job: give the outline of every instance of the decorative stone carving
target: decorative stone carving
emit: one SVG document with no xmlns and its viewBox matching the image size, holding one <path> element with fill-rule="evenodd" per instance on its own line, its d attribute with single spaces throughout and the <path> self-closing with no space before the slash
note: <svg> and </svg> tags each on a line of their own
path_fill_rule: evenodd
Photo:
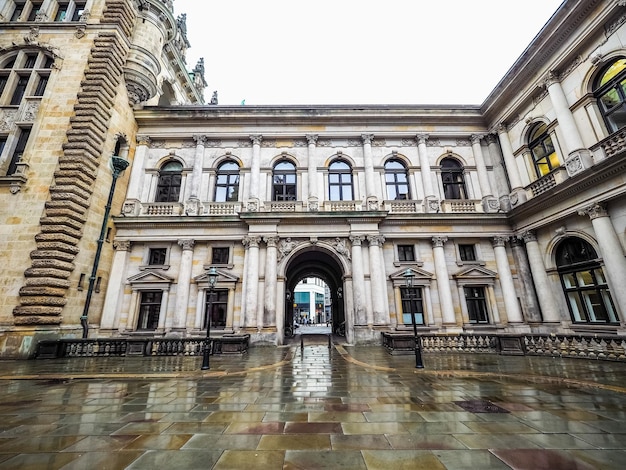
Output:
<svg viewBox="0 0 626 470">
<path fill-rule="evenodd" d="M 127 240 L 114 240 L 113 242 L 113 246 L 116 251 L 130 251 L 131 245 L 131 241 Z"/>
<path fill-rule="evenodd" d="M 443 247 L 446 242 L 448 241 L 448 237 L 446 236 L 433 236 L 432 239 L 433 247 Z"/>
<path fill-rule="evenodd" d="M 40 26 L 36 25 L 35 26 L 31 26 L 28 35 L 24 36 L 24 41 L 28 44 L 32 44 L 36 43 L 39 37 L 40 33 L 39 27 Z"/>
<path fill-rule="evenodd" d="M 260 243 L 262 239 L 260 236 L 245 236 L 242 241 L 243 245 L 244 245 L 245 249 L 247 249 L 251 247 L 256 247 L 258 248 Z"/>
<path fill-rule="evenodd" d="M 531 231 L 525 231 L 518 235 L 518 238 L 523 239 L 524 243 L 535 242 L 537 241 L 536 234 L 535 232 Z"/>
<path fill-rule="evenodd" d="M 353 246 L 361 246 L 363 241 L 365 238 L 364 236 L 356 235 L 351 235 L 349 238 Z"/>
<path fill-rule="evenodd" d="M 76 30 L 74 34 L 77 39 L 82 39 L 86 34 L 86 25 L 84 24 L 80 24 L 76 26 Z"/>
<path fill-rule="evenodd" d="M 591 220 L 601 217 L 608 217 L 608 212 L 605 203 L 597 203 L 589 206 L 583 209 L 578 211 L 578 214 L 582 216 L 588 215 Z"/>
<path fill-rule="evenodd" d="M 282 260 L 286 256 L 293 251 L 293 250 L 297 245 L 297 243 L 293 241 L 289 236 L 285 239 L 279 241 L 277 248 L 278 248 L 278 261 Z"/>
<path fill-rule="evenodd" d="M 314 145 L 317 143 L 318 139 L 318 135 L 316 134 L 309 134 L 305 136 L 305 137 L 307 141 L 308 145 Z"/>
<path fill-rule="evenodd" d="M 343 256 L 349 260 L 351 259 L 350 251 L 345 240 L 336 236 L 334 246 L 337 253 Z"/>
<path fill-rule="evenodd" d="M 193 250 L 194 244 L 195 246 L 195 241 L 192 239 L 180 239 L 182 240 L 178 240 L 178 245 L 180 245 L 181 246 L 183 251 Z"/>
<path fill-rule="evenodd" d="M 205 146 L 208 139 L 206 135 L 192 135 L 193 139 L 196 143 L 196 144 L 201 146 Z"/>
<path fill-rule="evenodd" d="M 377 234 L 375 235 L 368 235 L 367 238 L 368 241 L 371 246 L 381 246 L 383 245 L 385 241 L 385 237 L 383 235 Z"/>
<path fill-rule="evenodd" d="M 265 242 L 267 246 L 272 248 L 276 248 L 277 244 L 280 239 L 278 236 L 267 236 L 263 237 L 263 239 L 264 243 Z"/>
<path fill-rule="evenodd" d="M 249 135 L 250 141 L 251 141 L 253 145 L 261 145 L 262 139 L 263 141 L 263 136 L 261 135 L 251 135 L 250 137 Z"/>
<path fill-rule="evenodd" d="M 567 157 L 565 164 L 568 175 L 572 176 L 584 170 L 584 166 L 580 154 L 576 154 L 568 158 Z"/>
<path fill-rule="evenodd" d="M 495 247 L 500 246 L 504 247 L 509 239 L 509 237 L 507 236 L 494 236 L 492 240 L 492 245 Z"/>
<path fill-rule="evenodd" d="M 152 141 L 150 137 L 146 135 L 137 135 L 136 138 L 137 145 L 150 147 Z"/>
</svg>

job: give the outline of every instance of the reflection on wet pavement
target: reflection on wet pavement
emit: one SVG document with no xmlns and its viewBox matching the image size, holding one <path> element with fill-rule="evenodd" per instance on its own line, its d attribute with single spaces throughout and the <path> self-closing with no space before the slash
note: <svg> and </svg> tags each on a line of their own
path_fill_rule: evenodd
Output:
<svg viewBox="0 0 626 470">
<path fill-rule="evenodd" d="M 214 356 L 210 372 L 199 371 L 201 358 L 91 358 L 64 360 L 0 362 L 3 396 L 0 402 L 0 469 L 60 469 L 256 468 L 437 469 L 621 469 L 626 458 L 626 381 L 623 364 L 583 360 L 483 355 L 425 355 L 426 370 L 415 370 L 412 356 L 391 356 L 381 347 L 326 346 L 323 340 L 303 347 L 255 347 L 245 356 Z"/>
</svg>

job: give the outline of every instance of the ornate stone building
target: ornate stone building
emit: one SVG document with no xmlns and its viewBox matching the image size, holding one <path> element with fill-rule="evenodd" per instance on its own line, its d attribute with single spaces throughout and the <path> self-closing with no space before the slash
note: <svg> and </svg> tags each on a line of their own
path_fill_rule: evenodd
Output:
<svg viewBox="0 0 626 470">
<path fill-rule="evenodd" d="M 91 337 L 204 336 L 209 316 L 214 333 L 249 332 L 253 341 L 281 344 L 293 317 L 292 295 L 297 282 L 308 277 L 319 277 L 328 285 L 334 325 L 345 322 L 348 343 L 380 342 L 380 332 L 410 329 L 412 315 L 422 332 L 563 333 L 626 334 L 626 178 L 626 90 L 626 6 L 618 0 L 568 0 L 563 3 L 481 106 L 183 106 L 197 97 L 184 91 L 202 86 L 175 73 L 162 82 L 158 77 L 177 64 L 171 54 L 185 45 L 175 24 L 164 51 L 131 46 L 144 27 L 130 21 L 114 97 L 120 107 L 108 107 L 113 125 L 103 126 L 98 116 L 89 132 L 73 132 L 80 95 L 58 127 L 37 125 L 42 139 L 54 137 L 53 129 L 63 128 L 56 153 L 33 145 L 18 192 L 2 196 L 19 204 L 2 216 L 13 234 L 5 240 L 11 274 L 2 280 L 9 293 L 2 301 L 1 322 L 7 332 L 23 331 L 25 335 L 80 335 L 81 273 L 88 273 L 103 207 L 92 203 L 77 217 L 62 204 L 52 205 L 57 192 L 77 206 L 65 182 L 63 160 L 74 155 L 73 139 L 80 134 L 81 152 L 92 151 L 91 136 L 101 135 L 109 155 L 122 133 L 132 166 L 122 180 L 127 187 L 116 194 L 112 232 L 102 265 L 102 284 L 89 317 Z M 125 6 L 130 18 L 148 14 L 145 5 L 169 11 L 167 2 L 98 2 L 101 19 L 111 8 Z M 94 190 L 102 201 L 111 179 L 100 156 Z M 74 192 L 92 186 L 71 166 Z M 136 54 L 158 56 L 161 68 L 152 70 Z M 64 243 L 64 250 L 48 247 L 48 232 Z M 59 119 L 47 90 L 41 102 L 50 104 L 49 119 Z M 212 267 L 219 272 L 214 292 L 208 274 Z M 38 210 L 27 197 L 40 190 Z M 125 101 L 132 97 L 144 106 L 131 108 Z M 413 275 L 413 287 L 404 284 L 407 270 Z M 121 37 L 123 27 L 111 27 L 113 37 Z M 74 90 L 84 88 L 86 78 L 78 78 Z M 142 80 L 155 75 L 154 88 Z M 101 27 L 93 31 L 94 40 L 106 30 Z M 30 30 L 8 21 L 9 28 Z M 51 68 L 50 77 L 64 69 Z"/>
<path fill-rule="evenodd" d="M 24 356 L 30 354 L 36 341 L 42 337 L 76 334 L 85 297 L 111 181 L 110 156 L 114 154 L 131 159 L 134 155 L 136 126 L 133 109 L 144 105 L 201 104 L 204 85 L 202 62 L 190 75 L 185 64 L 185 52 L 189 45 L 186 38 L 184 17 L 174 18 L 172 0 L 68 0 L 0 0 L 0 199 L 0 261 L 3 267 L 0 283 L 0 351 L 3 356 Z M 110 241 L 116 234 L 111 222 L 107 229 L 90 312 L 90 322 L 99 318 L 113 254 Z M 125 174 L 119 181 L 112 206 L 113 214 L 119 213 L 128 178 Z"/>
</svg>

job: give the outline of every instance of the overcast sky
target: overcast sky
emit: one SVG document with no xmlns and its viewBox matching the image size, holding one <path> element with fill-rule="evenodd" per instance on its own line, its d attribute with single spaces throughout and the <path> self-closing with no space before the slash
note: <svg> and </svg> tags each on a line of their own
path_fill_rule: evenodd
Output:
<svg viewBox="0 0 626 470">
<path fill-rule="evenodd" d="M 191 46 L 187 54 L 187 66 L 192 69 L 200 57 L 204 57 L 208 87 L 204 96 L 209 101 L 213 91 L 218 90 L 219 105 L 239 105 L 244 99 L 246 105 L 315 104 L 481 104 L 563 1 L 561 0 L 174 0 L 175 14 L 186 13 L 188 36 Z"/>
</svg>

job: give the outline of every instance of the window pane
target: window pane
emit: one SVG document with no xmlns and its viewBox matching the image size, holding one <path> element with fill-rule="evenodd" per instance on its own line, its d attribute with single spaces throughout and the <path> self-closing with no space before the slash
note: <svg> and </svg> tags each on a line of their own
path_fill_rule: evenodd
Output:
<svg viewBox="0 0 626 470">
<path fill-rule="evenodd" d="M 605 110 L 609 110 L 621 102 L 620 97 L 616 89 L 610 89 L 605 94 L 600 97 L 600 101 L 602 104 Z"/>
<path fill-rule="evenodd" d="M 574 321 L 579 322 L 584 321 L 588 321 L 585 313 L 581 302 L 577 292 L 571 292 L 567 294 Z"/>
<path fill-rule="evenodd" d="M 577 285 L 574 273 L 566 273 L 568 274 L 563 274 L 562 277 L 564 284 L 566 288 L 573 288 L 577 287 Z"/>
<path fill-rule="evenodd" d="M 608 318 L 601 298 L 595 290 L 593 291 L 583 291 L 582 294 L 583 300 L 589 314 L 590 320 L 592 322 L 600 321 L 601 322 L 607 322 Z"/>
<path fill-rule="evenodd" d="M 612 300 L 609 293 L 608 289 L 601 289 L 601 294 L 605 309 L 606 309 L 608 316 L 610 322 L 617 322 L 617 316 L 613 307 Z"/>
<path fill-rule="evenodd" d="M 591 271 L 581 271 L 576 273 L 578 284 L 580 287 L 587 286 L 593 286 L 594 284 L 593 278 L 591 274 Z"/>
</svg>

